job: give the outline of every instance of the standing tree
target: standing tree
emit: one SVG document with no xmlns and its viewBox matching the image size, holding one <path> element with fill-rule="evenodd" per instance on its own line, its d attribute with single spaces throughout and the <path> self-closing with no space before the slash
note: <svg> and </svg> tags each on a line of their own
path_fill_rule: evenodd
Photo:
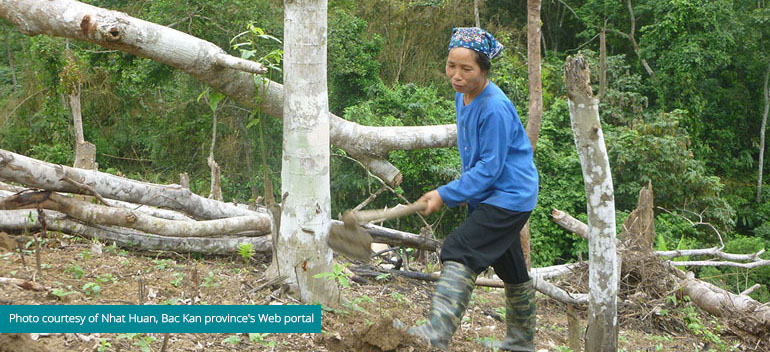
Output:
<svg viewBox="0 0 770 352">
<path fill-rule="evenodd" d="M 764 99 L 764 108 L 760 132 L 760 138 L 758 175 L 757 192 L 756 199 L 758 203 L 761 202 L 761 194 L 763 174 L 764 153 L 765 145 L 765 134 L 767 123 L 768 113 L 770 106 L 770 91 L 768 91 L 768 80 L 770 76 L 770 62 L 765 74 L 763 95 Z"/>
<path fill-rule="evenodd" d="M 593 97 L 590 81 L 590 72 L 587 62 L 579 55 L 575 57 L 568 57 L 564 68 L 564 79 L 568 97 L 571 123 L 577 149 L 582 168 L 587 202 L 589 241 L 589 299 L 588 330 L 586 334 L 586 351 L 590 352 L 605 351 L 617 351 L 618 330 L 617 313 L 618 269 L 617 265 L 615 209 L 613 186 L 608 157 L 599 118 L 598 100 Z"/>
<path fill-rule="evenodd" d="M 338 289 L 333 281 L 313 277 L 318 274 L 333 271 L 333 254 L 326 243 L 330 222 L 330 178 L 329 174 L 330 144 L 327 80 L 327 0 L 284 0 L 284 97 L 282 187 L 282 208 L 279 235 L 276 245 L 277 256 L 272 259 L 278 274 L 285 278 L 304 303 L 317 302 L 329 304 L 338 298 Z"/>
<path fill-rule="evenodd" d="M 527 10 L 528 14 L 527 27 L 528 53 L 528 67 L 529 89 L 530 98 L 529 101 L 529 113 L 526 131 L 529 138 L 532 149 L 534 154 L 537 141 L 540 133 L 543 110 L 542 90 L 541 61 L 541 0 L 528 0 Z M 529 220 L 520 233 L 522 247 L 527 267 L 531 267 L 530 242 L 530 230 Z"/>
</svg>

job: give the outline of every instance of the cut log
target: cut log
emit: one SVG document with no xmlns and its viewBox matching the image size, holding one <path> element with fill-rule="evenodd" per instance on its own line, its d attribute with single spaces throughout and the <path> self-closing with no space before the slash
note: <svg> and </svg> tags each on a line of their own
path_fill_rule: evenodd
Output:
<svg viewBox="0 0 770 352">
<path fill-rule="evenodd" d="M 94 204 L 73 198 L 66 197 L 52 191 L 29 191 L 0 199 L 0 209 L 10 210 L 40 208 L 58 211 L 87 224 L 94 224 L 132 228 L 144 232 L 170 237 L 210 237 L 230 235 L 247 231 L 257 231 L 261 235 L 270 234 L 271 224 L 270 219 L 266 217 L 250 216 L 243 216 L 212 220 L 198 221 L 192 222 L 161 219 L 127 209 Z"/>
<path fill-rule="evenodd" d="M 259 216 L 269 220 L 270 216 L 263 209 L 256 211 L 238 207 L 231 204 L 201 197 L 178 185 L 163 185 L 141 182 L 93 170 L 84 170 L 45 162 L 0 149 L 0 179 L 25 185 L 30 187 L 68 193 L 80 193 L 80 188 L 62 179 L 67 177 L 89 186 L 104 198 L 115 199 L 138 204 L 142 204 L 182 211 L 200 219 L 217 219 L 236 216 Z"/>
<path fill-rule="evenodd" d="M 179 237 L 168 237 L 149 234 L 125 228 L 96 225 L 89 226 L 67 219 L 66 215 L 57 212 L 45 210 L 48 229 L 68 234 L 111 243 L 113 242 L 122 247 L 134 249 L 171 251 L 183 253 L 228 254 L 237 253 L 240 244 L 251 244 L 256 252 L 266 254 L 271 252 L 272 246 L 271 236 L 251 237 L 219 237 L 215 238 Z M 9 211 L 0 211 L 0 229 L 7 231 L 32 231 L 40 228 L 36 210 L 11 210 Z"/>
<path fill-rule="evenodd" d="M 675 274 L 682 279 L 680 283 L 683 293 L 691 298 L 692 302 L 702 309 L 716 316 L 728 319 L 733 326 L 757 336 L 762 336 L 770 331 L 770 306 L 763 305 L 746 295 L 736 295 L 720 288 L 694 278 L 694 274 L 690 272 L 686 273 L 671 267 Z"/>
<path fill-rule="evenodd" d="M 588 238 L 588 226 L 584 223 L 568 214 L 560 210 L 554 208 L 552 211 L 552 217 L 553 221 L 565 229 L 587 240 Z"/>
</svg>

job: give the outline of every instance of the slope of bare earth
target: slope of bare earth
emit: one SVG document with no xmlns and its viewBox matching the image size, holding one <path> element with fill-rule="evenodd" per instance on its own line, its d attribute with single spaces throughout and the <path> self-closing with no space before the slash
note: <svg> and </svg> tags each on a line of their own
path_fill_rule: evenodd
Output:
<svg viewBox="0 0 770 352">
<path fill-rule="evenodd" d="M 240 257 L 198 257 L 168 252 L 136 252 L 80 240 L 57 234 L 45 240 L 41 252 L 42 276 L 36 276 L 34 253 L 26 251 L 23 260 L 19 252 L 0 248 L 0 277 L 34 280 L 49 288 L 48 292 L 40 292 L 0 283 L 0 304 L 248 304 L 298 304 L 281 292 L 281 288 L 266 281 L 264 275 L 270 258 L 252 257 L 248 262 Z M 350 287 L 342 290 L 350 302 L 337 308 L 324 308 L 320 334 L 118 334 L 59 334 L 23 336 L 0 334 L 0 351 L 48 350 L 53 351 L 161 351 L 166 340 L 165 351 L 239 351 L 244 350 L 291 351 L 424 351 L 428 349 L 392 327 L 392 317 L 413 325 L 424 318 L 430 306 L 431 283 L 390 276 L 379 279 L 350 281 Z M 687 303 L 677 299 L 663 300 L 657 308 L 630 296 L 619 299 L 619 346 L 621 351 L 744 351 L 767 350 L 769 344 L 747 345 Z M 501 321 L 502 306 L 501 290 L 480 287 L 475 290 L 470 306 L 450 346 L 451 351 L 484 351 L 477 339 L 504 337 L 504 325 Z M 538 351 L 569 351 L 566 307 L 562 304 L 538 295 L 538 317 L 536 342 Z M 29 236 L 21 243 L 33 249 Z M 584 318 L 585 311 L 577 311 Z M 582 319 L 581 330 L 586 327 Z"/>
</svg>

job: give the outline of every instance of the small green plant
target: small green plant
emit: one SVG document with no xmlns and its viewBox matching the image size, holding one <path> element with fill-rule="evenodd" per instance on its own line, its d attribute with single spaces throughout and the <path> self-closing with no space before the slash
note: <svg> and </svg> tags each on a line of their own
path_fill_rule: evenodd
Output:
<svg viewBox="0 0 770 352">
<path fill-rule="evenodd" d="M 684 312 L 686 313 L 685 322 L 687 323 L 687 327 L 697 336 L 701 336 L 717 345 L 719 351 L 726 351 L 727 345 L 718 335 L 722 327 L 718 324 L 712 321 L 716 326 L 717 331 L 716 333 L 712 331 L 701 321 L 698 313 L 695 307 L 691 305 L 684 308 Z"/>
<path fill-rule="evenodd" d="M 96 279 L 99 283 L 104 284 L 109 282 L 113 283 L 117 283 L 118 282 L 118 278 L 110 273 L 106 273 L 106 274 L 96 276 Z"/>
<path fill-rule="evenodd" d="M 169 282 L 175 287 L 180 287 L 183 281 L 184 277 L 184 273 L 174 273 L 173 276 L 176 277 Z"/>
<path fill-rule="evenodd" d="M 180 298 L 176 297 L 172 297 L 161 302 L 160 304 L 163 305 L 175 305 L 179 302 Z"/>
<path fill-rule="evenodd" d="M 203 287 L 218 287 L 220 284 L 216 282 L 216 280 L 213 271 L 209 271 L 209 272 L 208 276 L 204 278 L 204 282 L 200 284 Z"/>
<path fill-rule="evenodd" d="M 99 346 L 97 348 L 97 352 L 105 352 L 107 349 L 112 347 L 111 343 L 105 338 L 102 338 L 101 337 Z"/>
<path fill-rule="evenodd" d="M 72 290 L 72 286 L 67 286 L 67 290 L 60 288 L 55 288 L 50 291 L 51 294 L 61 300 L 62 299 L 67 296 L 73 294 L 77 293 L 78 292 Z"/>
<path fill-rule="evenodd" d="M 343 271 L 350 263 L 346 263 L 343 265 L 339 265 L 338 263 L 334 263 L 333 272 L 325 272 L 317 274 L 312 277 L 317 278 L 324 278 L 330 280 L 337 281 L 338 284 L 346 288 L 350 287 L 348 275 Z"/>
<path fill-rule="evenodd" d="M 156 259 L 152 261 L 155 266 L 156 269 L 160 270 L 164 270 L 168 267 L 175 264 L 175 261 L 174 261 L 170 259 Z"/>
<path fill-rule="evenodd" d="M 265 347 L 275 347 L 276 343 L 273 341 L 265 341 L 266 337 L 270 335 L 269 333 L 250 333 L 248 334 L 249 338 L 249 341 L 255 344 L 257 344 L 261 345 Z"/>
<path fill-rule="evenodd" d="M 505 307 L 497 307 L 493 310 L 495 310 L 495 312 L 499 314 L 502 318 L 504 320 L 506 315 L 506 311 Z"/>
<path fill-rule="evenodd" d="M 127 333 L 118 335 L 117 339 L 128 339 L 133 342 L 133 345 L 139 347 L 142 352 L 151 352 L 150 345 L 151 343 L 156 341 L 156 339 L 152 337 L 146 335 L 142 333 Z"/>
<path fill-rule="evenodd" d="M 404 295 L 398 292 L 395 291 L 391 293 L 391 297 L 400 303 L 407 303 L 411 301 Z"/>
<path fill-rule="evenodd" d="M 566 346 L 555 346 L 554 352 L 573 352 L 573 350 Z"/>
<path fill-rule="evenodd" d="M 497 341 L 493 336 L 485 336 L 487 337 L 482 337 L 475 340 L 480 344 L 491 344 Z M 497 348 L 493 348 L 493 351 L 496 352 L 500 350 Z"/>
<path fill-rule="evenodd" d="M 114 241 L 111 245 L 104 247 L 103 252 L 106 253 L 117 252 L 118 250 L 117 244 Z"/>
<path fill-rule="evenodd" d="M 92 256 L 90 249 L 87 248 L 78 254 L 83 260 L 87 260 L 91 258 Z"/>
<path fill-rule="evenodd" d="M 375 278 L 375 280 L 379 282 L 384 281 L 386 281 L 390 278 L 391 274 L 389 273 L 384 273 L 377 275 Z"/>
<path fill-rule="evenodd" d="M 82 289 L 86 295 L 90 297 L 94 297 L 98 296 L 101 290 L 101 286 L 98 283 L 94 282 L 88 282 L 82 286 Z"/>
<path fill-rule="evenodd" d="M 238 253 L 244 261 L 248 263 L 250 259 L 254 256 L 255 252 L 255 250 L 253 244 L 249 243 L 242 243 L 238 245 Z"/>
<path fill-rule="evenodd" d="M 234 346 L 239 344 L 241 340 L 242 339 L 238 336 L 236 335 L 232 335 L 226 338 L 225 338 L 223 342 L 228 343 Z"/>
<path fill-rule="evenodd" d="M 72 264 L 66 268 L 65 271 L 66 272 L 72 273 L 73 278 L 78 279 L 82 279 L 84 276 L 84 271 L 81 267 L 76 264 Z"/>
</svg>

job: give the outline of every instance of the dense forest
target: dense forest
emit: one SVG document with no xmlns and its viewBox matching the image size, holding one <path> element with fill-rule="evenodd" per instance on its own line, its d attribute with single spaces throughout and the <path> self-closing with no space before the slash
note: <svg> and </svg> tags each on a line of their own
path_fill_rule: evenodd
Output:
<svg viewBox="0 0 770 352">
<path fill-rule="evenodd" d="M 585 221 L 585 197 L 580 165 L 572 135 L 562 72 L 566 56 L 581 53 L 590 61 L 596 94 L 600 86 L 600 33 L 606 33 L 606 87 L 601 94 L 600 110 L 612 171 L 619 226 L 635 206 L 640 188 L 651 182 L 655 191 L 657 249 L 710 248 L 724 243 L 726 252 L 753 253 L 770 246 L 770 188 L 762 174 L 770 165 L 763 153 L 768 100 L 770 12 L 765 1 L 691 0 L 543 0 L 542 13 L 543 121 L 535 156 L 541 179 L 539 203 L 531 219 L 532 262 L 534 267 L 575 261 L 587 256 L 587 242 L 557 226 L 549 217 L 554 207 Z M 84 139 L 96 145 L 98 165 L 102 171 L 158 183 L 179 183 L 179 173 L 188 172 L 192 191 L 207 196 L 211 177 L 207 161 L 212 138 L 212 117 L 217 116 L 215 157 L 220 166 L 224 200 L 251 203 L 271 192 L 280 200 L 281 121 L 238 105 L 188 75 L 163 64 L 83 42 L 45 36 L 28 37 L 0 19 L 0 148 L 50 162 L 71 165 L 74 161 L 74 130 L 67 95 L 80 88 Z M 359 124 L 381 126 L 454 124 L 453 92 L 443 75 L 447 43 L 452 27 L 474 25 L 473 0 L 383 1 L 329 0 L 328 65 L 330 111 Z M 281 82 L 282 2 L 275 0 L 182 0 L 134 1 L 94 0 L 85 2 L 180 30 L 218 45 L 233 55 L 259 61 L 270 67 L 269 79 Z M 526 126 L 528 115 L 526 1 L 480 0 L 480 22 L 506 46 L 503 56 L 492 63 L 492 78 L 514 102 Z M 373 203 L 380 208 L 413 199 L 459 175 L 459 156 L 454 148 L 391 152 L 389 160 L 403 172 L 401 186 L 381 193 Z M 382 184 L 342 150 L 331 147 L 332 214 L 354 207 L 381 188 Z M 697 275 L 737 293 L 757 283 L 764 285 L 751 295 L 762 302 L 770 301 L 770 267 L 752 269 L 701 267 Z M 446 209 L 427 219 L 438 237 L 446 236 L 465 216 L 465 208 Z M 419 234 L 422 224 L 418 218 L 405 218 L 390 226 Z"/>
</svg>

